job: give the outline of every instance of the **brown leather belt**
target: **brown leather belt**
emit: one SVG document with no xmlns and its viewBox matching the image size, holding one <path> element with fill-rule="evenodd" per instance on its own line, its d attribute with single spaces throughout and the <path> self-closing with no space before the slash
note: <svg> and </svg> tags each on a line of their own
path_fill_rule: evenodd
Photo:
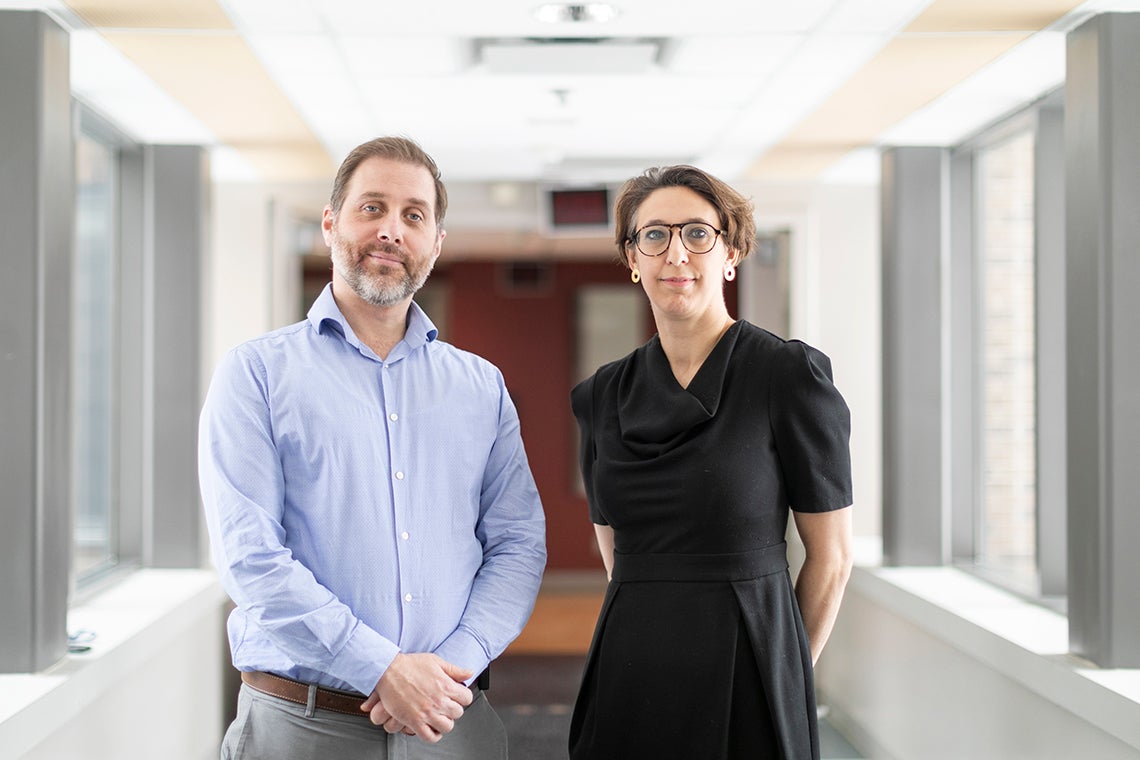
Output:
<svg viewBox="0 0 1140 760">
<path fill-rule="evenodd" d="M 244 683 L 262 693 L 302 705 L 308 705 L 310 685 L 264 672 L 241 672 L 241 678 Z M 360 710 L 366 698 L 358 694 L 320 687 L 316 689 L 315 708 L 356 716 L 367 719 L 369 714 Z"/>
</svg>

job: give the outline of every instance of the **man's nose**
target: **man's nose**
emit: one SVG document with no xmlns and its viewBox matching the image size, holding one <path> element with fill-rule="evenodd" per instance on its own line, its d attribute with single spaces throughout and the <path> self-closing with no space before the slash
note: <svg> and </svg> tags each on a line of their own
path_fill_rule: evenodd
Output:
<svg viewBox="0 0 1140 760">
<path fill-rule="evenodd" d="M 386 218 L 380 222 L 376 234 L 377 238 L 382 241 L 398 244 L 402 243 L 402 228 L 398 219 L 392 218 Z"/>
</svg>

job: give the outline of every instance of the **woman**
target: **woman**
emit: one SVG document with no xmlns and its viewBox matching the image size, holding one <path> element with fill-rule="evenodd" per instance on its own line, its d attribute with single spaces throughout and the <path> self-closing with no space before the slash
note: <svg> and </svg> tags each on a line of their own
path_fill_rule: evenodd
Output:
<svg viewBox="0 0 1140 760">
<path fill-rule="evenodd" d="M 617 198 L 615 241 L 634 281 L 646 290 L 658 335 L 626 357 L 604 366 L 572 391 L 572 406 L 582 433 L 581 465 L 599 547 L 610 580 L 572 719 L 570 749 L 571 758 L 819 758 L 812 668 L 832 628 L 850 570 L 851 500 L 848 409 L 832 383 L 828 357 L 801 342 L 784 340 L 728 314 L 722 287 L 751 249 L 755 234 L 751 203 L 721 181 L 692 166 L 653 168 L 626 183 Z M 790 508 L 807 557 L 793 591 L 783 544 Z"/>
</svg>

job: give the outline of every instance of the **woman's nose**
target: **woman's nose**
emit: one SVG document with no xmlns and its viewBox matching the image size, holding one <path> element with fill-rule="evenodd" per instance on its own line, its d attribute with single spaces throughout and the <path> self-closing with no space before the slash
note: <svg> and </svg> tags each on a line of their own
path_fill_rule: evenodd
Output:
<svg viewBox="0 0 1140 760">
<path fill-rule="evenodd" d="M 688 252 L 682 242 L 679 229 L 671 238 L 669 245 L 666 252 L 666 261 L 671 264 L 676 265 L 680 265 L 688 262 Z"/>
</svg>

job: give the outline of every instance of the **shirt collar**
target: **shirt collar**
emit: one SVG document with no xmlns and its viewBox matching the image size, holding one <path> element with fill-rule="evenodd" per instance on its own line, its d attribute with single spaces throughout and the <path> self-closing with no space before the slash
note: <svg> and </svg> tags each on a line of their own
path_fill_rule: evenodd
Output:
<svg viewBox="0 0 1140 760">
<path fill-rule="evenodd" d="M 338 307 L 333 296 L 331 283 L 328 283 L 314 302 L 307 315 L 308 320 L 315 331 L 319 334 L 331 327 L 352 343 L 358 343 L 350 326 Z M 413 301 L 410 305 L 406 323 L 406 332 L 402 342 L 407 345 L 408 350 L 413 350 L 436 340 L 438 333 L 438 329 L 418 304 Z"/>
</svg>

